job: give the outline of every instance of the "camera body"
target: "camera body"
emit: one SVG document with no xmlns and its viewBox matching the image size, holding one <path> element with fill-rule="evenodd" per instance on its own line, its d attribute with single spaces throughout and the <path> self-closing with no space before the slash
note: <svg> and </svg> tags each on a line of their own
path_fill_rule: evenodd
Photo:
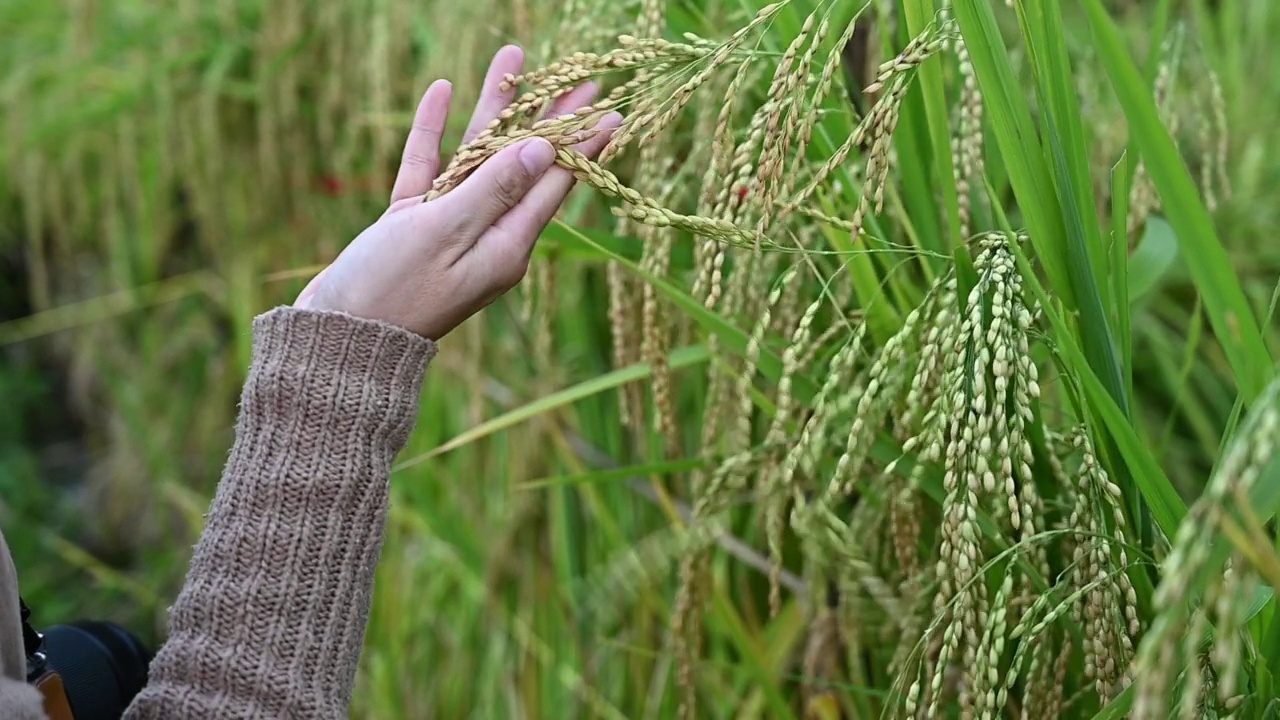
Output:
<svg viewBox="0 0 1280 720">
<path fill-rule="evenodd" d="M 151 654 L 137 637 L 121 626 L 108 622 L 82 621 L 51 627 L 39 633 L 30 624 L 31 611 L 20 598 L 23 637 L 27 664 L 27 680 L 42 693 L 45 712 L 51 720 L 118 720 L 133 699 L 146 683 Z"/>
</svg>

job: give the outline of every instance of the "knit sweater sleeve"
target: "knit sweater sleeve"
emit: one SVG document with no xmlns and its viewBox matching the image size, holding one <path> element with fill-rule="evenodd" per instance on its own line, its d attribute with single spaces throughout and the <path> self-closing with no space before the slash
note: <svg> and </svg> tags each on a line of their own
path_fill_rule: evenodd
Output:
<svg viewBox="0 0 1280 720">
<path fill-rule="evenodd" d="M 0 532 L 0 718 L 7 720 L 48 720 L 44 711 L 42 696 L 33 685 L 26 683 L 26 664 L 19 601 L 19 589 L 17 573 L 4 536 Z"/>
<path fill-rule="evenodd" d="M 169 614 L 169 637 L 151 664 L 149 682 L 124 715 L 130 720 L 161 718 L 345 718 L 360 655 L 385 525 L 390 467 L 414 426 L 424 371 L 435 351 L 434 344 L 406 330 L 337 313 L 278 308 L 254 320 L 254 358 L 242 394 L 235 441 L 181 591 Z"/>
</svg>

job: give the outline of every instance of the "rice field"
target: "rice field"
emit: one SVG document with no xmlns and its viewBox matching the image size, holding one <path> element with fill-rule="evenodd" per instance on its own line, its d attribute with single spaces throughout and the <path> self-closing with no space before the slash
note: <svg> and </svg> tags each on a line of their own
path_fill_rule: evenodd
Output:
<svg viewBox="0 0 1280 720">
<path fill-rule="evenodd" d="M 392 512 L 351 716 L 362 718 L 1268 718 L 1280 716 L 1280 557 L 1273 516 L 1280 505 L 1279 255 L 1273 120 L 1280 112 L 1279 7 L 1249 0 L 730 0 L 475 0 L 471 3 L 287 0 L 9 2 L 0 8 L 0 122 L 0 357 L 0 516 L 30 602 L 50 622 L 89 616 L 123 622 L 157 643 L 227 452 L 255 314 L 293 299 L 308 280 L 383 209 L 415 102 L 434 78 L 454 81 L 449 157 L 431 195 L 445 194 L 495 151 L 533 135 L 547 138 L 580 185 L 542 238 L 522 287 L 446 337 L 430 371 L 416 434 L 394 468 Z M 508 42 L 526 49 L 525 71 L 504 79 L 514 102 L 478 138 L 457 146 L 490 56 Z M 583 132 L 614 110 L 625 120 L 597 161 L 571 149 Z M 594 104 L 566 117 L 546 113 L 556 98 L 589 80 L 600 88 Z"/>
</svg>

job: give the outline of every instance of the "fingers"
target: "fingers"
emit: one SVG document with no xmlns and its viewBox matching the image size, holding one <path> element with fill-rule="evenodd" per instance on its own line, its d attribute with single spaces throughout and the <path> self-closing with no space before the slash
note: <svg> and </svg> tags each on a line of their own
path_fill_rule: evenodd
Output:
<svg viewBox="0 0 1280 720">
<path fill-rule="evenodd" d="M 439 217 L 452 219 L 455 224 L 453 231 L 461 238 L 470 238 L 465 243 L 468 248 L 483 233 L 509 211 L 516 207 L 553 164 L 555 152 L 551 144 L 543 138 L 532 138 L 503 149 L 480 165 L 476 171 L 451 192 L 429 205 L 437 205 Z"/>
<path fill-rule="evenodd" d="M 597 85 L 591 81 L 577 87 L 556 99 L 547 113 L 547 117 L 555 117 L 560 115 L 572 113 L 580 108 L 590 104 L 598 91 Z"/>
<path fill-rule="evenodd" d="M 571 172 L 561 167 L 553 167 L 537 183 L 517 205 L 495 222 L 495 226 L 500 232 L 496 235 L 512 237 L 514 242 L 530 247 L 555 214 L 574 185 L 575 179 Z M 609 113 L 596 125 L 594 135 L 572 147 L 590 158 L 598 155 L 607 143 L 613 131 L 620 125 L 622 118 L 618 113 Z"/>
<path fill-rule="evenodd" d="M 521 72 L 524 60 L 523 49 L 513 45 L 503 46 L 494 56 L 486 75 L 479 98 L 461 143 L 466 144 L 473 139 L 514 100 L 516 89 L 512 88 L 504 91 L 501 86 L 504 78 L 507 74 L 517 75 Z"/>
<path fill-rule="evenodd" d="M 412 128 L 406 141 L 390 200 L 391 204 L 413 196 L 426 194 L 439 171 L 439 155 L 441 140 L 446 124 L 452 89 L 448 81 L 438 80 L 427 89 L 416 110 Z"/>
<path fill-rule="evenodd" d="M 496 221 L 491 229 L 481 235 L 470 254 L 469 271 L 485 276 L 483 281 L 500 292 L 504 292 L 519 282 L 526 273 L 537 238 L 558 210 L 574 183 L 574 176 L 564 168 L 552 167 L 524 197 L 522 201 Z M 594 135 L 575 146 L 574 149 L 590 157 L 598 155 L 621 120 L 621 116 L 611 112 L 597 124 Z"/>
</svg>

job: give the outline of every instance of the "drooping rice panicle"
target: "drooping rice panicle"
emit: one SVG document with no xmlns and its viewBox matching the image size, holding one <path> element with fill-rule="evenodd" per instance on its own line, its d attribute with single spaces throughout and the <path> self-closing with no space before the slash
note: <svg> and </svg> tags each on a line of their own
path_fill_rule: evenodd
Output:
<svg viewBox="0 0 1280 720">
<path fill-rule="evenodd" d="M 1196 683 L 1199 672 L 1201 634 L 1195 631 L 1211 622 L 1227 631 L 1225 635 L 1215 634 L 1209 658 L 1218 677 L 1223 679 L 1222 695 L 1233 702 L 1239 670 L 1239 653 L 1234 652 L 1242 616 L 1252 599 L 1238 590 L 1247 588 L 1258 571 L 1238 553 L 1216 560 L 1210 541 L 1226 524 L 1255 524 L 1249 497 L 1280 444 L 1280 382 L 1272 382 L 1256 401 L 1246 421 L 1242 424 L 1200 498 L 1191 506 L 1174 539 L 1172 549 L 1164 563 L 1164 573 L 1152 599 L 1154 617 L 1137 650 L 1134 671 L 1135 697 L 1132 714 L 1136 720 L 1162 718 L 1177 710 L 1173 702 L 1175 681 L 1181 671 L 1185 682 Z M 1211 694 L 1196 692 L 1197 700 L 1220 699 L 1216 690 Z M 1194 635 L 1194 649 L 1181 639 Z M 1264 535 L 1258 542 L 1271 543 Z M 1185 700 L 1190 690 L 1179 695 Z"/>
<path fill-rule="evenodd" d="M 969 237 L 971 229 L 971 203 L 974 196 L 985 197 L 980 182 L 985 172 L 983 156 L 983 102 L 967 47 L 963 41 L 956 41 L 956 50 L 960 75 L 963 79 L 960 104 L 960 121 L 954 141 L 954 169 L 958 203 L 961 237 Z"/>
</svg>

